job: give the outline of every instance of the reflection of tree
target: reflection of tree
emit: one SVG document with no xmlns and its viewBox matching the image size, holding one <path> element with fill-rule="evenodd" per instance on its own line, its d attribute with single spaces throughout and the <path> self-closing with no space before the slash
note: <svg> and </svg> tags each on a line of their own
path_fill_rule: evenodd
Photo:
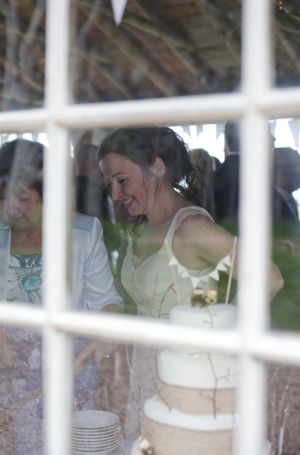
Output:
<svg viewBox="0 0 300 455">
<path fill-rule="evenodd" d="M 77 102 L 87 102 L 121 100 L 233 91 L 239 84 L 240 79 L 241 15 L 240 2 L 226 2 L 222 7 L 220 1 L 212 0 L 169 2 L 167 7 L 162 8 L 159 0 L 146 1 L 132 0 L 128 3 L 120 26 L 115 25 L 110 0 L 72 0 L 70 13 L 71 30 L 69 71 L 71 90 Z M 0 72 L 1 109 L 9 109 L 42 106 L 44 96 L 45 30 L 45 0 L 0 0 Z M 292 1 L 285 0 L 283 9 L 276 9 L 275 32 L 277 43 L 277 80 L 284 85 L 298 83 L 300 66 L 297 56 L 299 52 L 299 14 L 292 6 Z"/>
<path fill-rule="evenodd" d="M 210 19 L 217 32 L 221 34 L 228 29 L 226 40 L 220 40 L 221 52 L 224 48 L 232 60 L 232 66 L 225 58 L 220 69 L 208 58 L 207 53 L 199 52 L 199 38 L 193 40 L 190 34 L 190 27 L 185 25 L 183 20 L 191 5 L 184 6 L 184 11 L 178 15 L 175 4 L 161 9 L 159 2 L 154 1 L 149 3 L 136 0 L 129 2 L 121 24 L 117 27 L 114 22 L 110 0 L 71 0 L 70 81 L 75 99 L 80 102 L 102 101 L 156 97 L 195 93 L 207 93 L 227 87 L 231 90 L 237 85 L 240 71 L 239 50 L 239 32 L 234 46 L 232 46 L 233 35 L 240 23 L 240 11 L 238 7 L 228 13 L 215 8 L 213 12 L 209 12 L 209 6 L 205 6 Z M 43 105 L 45 48 L 45 0 L 7 1 L 1 0 L 0 5 L 0 30 L 1 42 L 5 44 L 0 47 L 0 70 L 4 76 L 0 77 L 0 90 L 3 109 L 9 109 L 38 106 Z M 195 4 L 193 7 L 201 18 L 203 6 Z M 172 9 L 178 17 L 176 21 L 172 20 Z M 233 65 L 236 69 L 236 76 L 233 70 Z M 227 67 L 224 72 L 224 61 Z M 215 32 L 211 39 L 215 40 Z"/>
<path fill-rule="evenodd" d="M 23 107 L 27 105 L 38 106 L 43 103 L 44 81 L 45 11 L 45 5 L 44 0 L 38 0 L 36 3 L 26 2 L 26 5 L 15 0 L 10 0 L 5 6 L 3 1 L 0 5 L 3 22 L 0 27 L 0 33 L 4 34 L 3 41 L 6 45 L 1 49 L 0 60 L 0 65 L 2 64 L 3 75 L 2 84 L 2 109 L 9 109 Z"/>
<path fill-rule="evenodd" d="M 273 239 L 273 259 L 279 268 L 284 278 L 284 286 L 275 297 L 271 300 L 271 324 L 272 328 L 284 330 L 299 330 L 300 326 L 300 308 L 299 299 L 300 295 L 299 290 L 300 251 L 299 247 L 300 243 L 299 239 L 291 236 L 282 236 L 281 238 L 277 237 Z"/>
<path fill-rule="evenodd" d="M 287 366 L 268 366 L 268 429 L 268 437 L 272 444 L 274 455 L 295 454 L 300 454 L 300 436 L 299 432 L 300 422 L 300 379 L 299 368 Z"/>
</svg>

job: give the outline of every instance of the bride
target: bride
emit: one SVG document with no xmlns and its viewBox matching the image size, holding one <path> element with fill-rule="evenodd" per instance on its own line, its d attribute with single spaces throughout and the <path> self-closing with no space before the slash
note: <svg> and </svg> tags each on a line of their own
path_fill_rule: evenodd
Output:
<svg viewBox="0 0 300 455">
<path fill-rule="evenodd" d="M 197 278 L 202 288 L 206 290 L 216 286 L 212 279 L 200 279 L 208 276 L 218 262 L 232 252 L 234 240 L 233 236 L 215 223 L 209 213 L 186 198 L 185 194 L 191 170 L 187 147 L 179 136 L 169 127 L 150 127 L 148 128 L 127 128 L 116 130 L 103 141 L 98 153 L 99 163 L 107 186 L 110 190 L 113 200 L 121 204 L 133 219 L 127 252 L 122 265 L 121 278 L 123 286 L 132 299 L 137 303 L 137 315 L 160 318 L 168 318 L 172 307 L 177 304 L 189 304 L 193 288 L 191 278 Z M 155 360 L 155 350 L 143 348 L 133 349 L 131 388 L 125 437 L 133 440 L 140 432 L 139 426 L 144 401 L 155 392 L 157 379 Z M 282 275 L 276 265 L 270 263 L 270 297 L 274 296 L 283 285 Z M 236 266 L 233 275 L 237 276 Z"/>
</svg>

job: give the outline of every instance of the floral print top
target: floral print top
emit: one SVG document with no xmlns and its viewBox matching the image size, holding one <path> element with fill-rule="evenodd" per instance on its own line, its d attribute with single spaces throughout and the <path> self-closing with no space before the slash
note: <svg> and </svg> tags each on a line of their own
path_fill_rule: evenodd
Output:
<svg viewBox="0 0 300 455">
<path fill-rule="evenodd" d="M 12 432 L 12 453 L 18 455 L 43 455 L 43 437 L 42 418 L 43 412 L 41 386 L 42 388 L 42 337 L 37 331 L 21 329 L 9 326 L 0 326 L 0 341 L 5 354 L 5 361 L 0 362 L 0 412 L 10 416 L 11 420 L 11 427 L 8 432 Z M 7 301 L 36 305 L 40 305 L 42 301 L 42 253 L 32 255 L 10 255 L 8 266 L 7 281 Z M 74 378 L 75 385 L 74 404 L 74 409 L 95 409 L 94 399 L 99 378 L 99 369 L 91 359 L 84 368 Z M 87 342 L 86 340 L 76 340 L 75 351 L 81 350 Z M 8 437 L 2 435 L 0 431 L 0 447 L 6 445 L 2 439 Z M 7 453 L 11 451 L 6 449 Z"/>
</svg>

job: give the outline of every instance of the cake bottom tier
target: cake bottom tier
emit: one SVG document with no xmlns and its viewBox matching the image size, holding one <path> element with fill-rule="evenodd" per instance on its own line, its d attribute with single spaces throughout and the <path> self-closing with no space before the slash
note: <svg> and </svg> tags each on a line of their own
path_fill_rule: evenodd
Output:
<svg viewBox="0 0 300 455">
<path fill-rule="evenodd" d="M 232 455 L 233 433 L 233 429 L 227 429 L 214 431 L 192 430 L 183 428 L 175 427 L 157 422 L 144 416 L 143 425 L 143 434 L 153 447 L 156 455 Z"/>
<path fill-rule="evenodd" d="M 141 452 L 138 447 L 139 446 L 139 442 L 137 441 L 135 441 L 133 445 L 131 450 L 130 455 L 141 455 Z M 271 446 L 269 442 L 267 441 L 265 446 L 265 450 L 263 450 L 262 455 L 274 455 L 274 453 Z M 208 455 L 214 455 L 214 453 L 210 451 Z M 165 455 L 169 454 L 169 452 L 167 452 L 163 455 Z M 201 452 L 196 451 L 197 455 Z M 155 455 L 157 455 L 157 452 L 155 452 Z"/>
<path fill-rule="evenodd" d="M 235 389 L 203 389 L 201 390 L 192 388 L 190 389 L 178 386 L 174 386 L 160 382 L 158 387 L 161 400 L 170 408 L 174 408 L 186 413 L 197 414 L 208 414 L 212 415 L 219 414 L 235 414 Z"/>
</svg>

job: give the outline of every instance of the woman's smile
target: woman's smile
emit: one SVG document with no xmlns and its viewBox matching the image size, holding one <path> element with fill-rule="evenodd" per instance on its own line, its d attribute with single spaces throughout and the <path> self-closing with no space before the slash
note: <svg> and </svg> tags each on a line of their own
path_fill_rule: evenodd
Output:
<svg viewBox="0 0 300 455">
<path fill-rule="evenodd" d="M 144 172 L 141 167 L 128 159 L 118 154 L 110 153 L 101 160 L 100 167 L 105 178 L 111 186 L 111 191 L 112 199 L 121 203 L 132 216 L 145 215 L 149 210 L 153 198 L 154 188 L 154 177 L 149 173 Z"/>
</svg>

